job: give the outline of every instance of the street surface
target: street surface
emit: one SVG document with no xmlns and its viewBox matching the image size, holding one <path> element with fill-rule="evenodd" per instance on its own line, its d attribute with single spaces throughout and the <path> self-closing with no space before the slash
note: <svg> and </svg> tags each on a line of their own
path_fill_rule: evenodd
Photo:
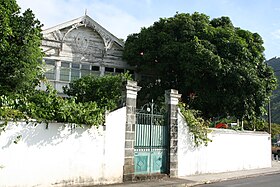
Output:
<svg viewBox="0 0 280 187">
<path fill-rule="evenodd" d="M 220 182 L 216 183 L 201 185 L 198 186 L 201 187 L 279 187 L 280 185 L 280 174 L 277 174 L 273 175 L 267 175 L 263 176 L 253 177 L 242 179 L 233 180 Z"/>
</svg>

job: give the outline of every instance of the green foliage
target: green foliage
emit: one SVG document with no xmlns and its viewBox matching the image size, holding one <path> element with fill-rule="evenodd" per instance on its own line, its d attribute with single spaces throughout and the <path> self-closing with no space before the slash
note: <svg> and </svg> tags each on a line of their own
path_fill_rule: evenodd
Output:
<svg viewBox="0 0 280 187">
<path fill-rule="evenodd" d="M 238 120 L 234 117 L 232 117 L 228 116 L 228 117 L 217 119 L 215 119 L 215 123 L 217 124 L 218 123 L 223 123 L 227 124 L 232 123 L 237 121 Z"/>
<path fill-rule="evenodd" d="M 2 95 L 0 98 L 0 104 L 1 102 L 0 109 L 0 116 L 5 116 L 5 119 L 10 121 L 15 120 L 25 119 L 26 117 L 27 116 L 16 108 L 19 106 L 19 102 L 22 102 L 22 100 L 16 99 L 18 98 Z"/>
<path fill-rule="evenodd" d="M 268 124 L 267 121 L 266 121 L 262 118 L 256 118 L 250 121 L 246 120 L 244 122 L 244 130 L 257 131 L 264 131 L 269 132 Z"/>
<path fill-rule="evenodd" d="M 271 130 L 272 130 L 271 134 L 272 142 L 276 142 L 278 137 L 276 137 L 280 135 L 280 124 L 272 123 L 272 127 Z"/>
<path fill-rule="evenodd" d="M 106 75 L 101 77 L 97 76 L 86 76 L 74 81 L 70 83 L 69 87 L 64 87 L 64 93 L 69 96 L 73 96 L 77 98 L 76 102 L 83 102 L 83 103 L 91 101 L 95 101 L 99 107 L 103 108 L 105 107 L 109 110 L 115 109 L 120 103 L 122 95 L 123 83 L 126 80 L 131 80 L 131 76 L 127 73 L 123 74 L 113 75 Z"/>
<path fill-rule="evenodd" d="M 43 55 L 40 48 L 41 42 L 41 28 L 42 26 L 39 21 L 35 19 L 34 15 L 30 9 L 27 10 L 21 14 L 20 9 L 15 0 L 6 1 L 2 0 L 0 2 L 0 95 L 12 93 L 17 92 L 24 92 L 28 89 L 34 89 L 39 82 L 39 78 L 41 77 L 42 73 L 40 66 L 40 63 Z"/>
<path fill-rule="evenodd" d="M 112 110 L 116 109 L 121 99 L 123 86 L 123 82 L 131 78 L 128 73 L 114 76 L 112 75 L 108 75 L 101 77 L 88 76 L 81 79 L 77 80 L 70 84 L 70 88 L 65 88 L 66 93 L 74 97 L 67 98 L 63 98 L 57 95 L 57 93 L 53 88 L 53 87 L 47 84 L 47 91 L 37 90 L 29 90 L 24 93 L 9 94 L 8 96 L 0 96 L 0 120 L 4 121 L 3 126 L 7 125 L 7 121 L 27 120 L 25 121 L 34 120 L 38 122 L 44 122 L 48 124 L 50 122 L 59 122 L 72 123 L 80 125 L 83 124 L 91 126 L 97 126 L 104 123 L 104 115 L 106 110 Z"/>
<path fill-rule="evenodd" d="M 265 107 L 267 103 L 268 99 L 276 85 L 276 80 L 271 68 L 264 63 L 264 50 L 262 38 L 256 33 L 234 27 L 231 21 L 228 17 L 217 18 L 210 20 L 208 16 L 198 13 L 192 14 L 176 14 L 174 17 L 161 19 L 148 28 L 143 28 L 140 33 L 130 35 L 127 39 L 124 52 L 124 58 L 131 65 L 135 65 L 139 73 L 146 75 L 139 83 L 142 88 L 140 99 L 144 101 L 154 99 L 163 94 L 165 90 L 172 88 L 178 90 L 182 95 L 183 102 L 188 102 L 191 108 L 202 111 L 202 115 L 207 118 L 233 116 L 240 119 L 250 119 L 261 116 L 266 112 Z"/>
<path fill-rule="evenodd" d="M 275 90 L 270 98 L 271 108 L 271 114 L 272 122 L 275 123 L 280 124 L 280 85 L 280 58 L 276 58 L 276 57 L 271 59 L 265 62 L 272 67 L 274 71 L 277 78 L 278 86 L 277 84 L 277 89 Z"/>
<path fill-rule="evenodd" d="M 2 125 L 4 128 L 8 121 L 26 120 L 27 122 L 31 120 L 36 120 L 36 122 L 44 122 L 48 124 L 50 122 L 59 122 L 72 123 L 80 125 L 83 124 L 91 126 L 93 125 L 96 126 L 103 124 L 104 120 L 105 108 L 99 108 L 96 102 L 76 103 L 75 98 L 65 98 L 59 97 L 54 89 L 49 85 L 47 91 L 35 90 L 34 91 L 22 94 L 15 94 L 7 96 L 0 96 L 0 121 L 5 121 Z"/>
<path fill-rule="evenodd" d="M 204 146 L 207 146 L 210 141 L 211 143 L 211 139 L 208 138 L 208 134 L 210 131 L 208 128 L 208 122 L 199 116 L 199 112 L 196 110 L 188 109 L 184 104 L 180 103 L 179 105 L 180 111 L 184 117 L 188 126 L 189 130 L 189 131 L 193 136 L 193 138 L 194 142 L 197 147 L 204 144 Z"/>
</svg>

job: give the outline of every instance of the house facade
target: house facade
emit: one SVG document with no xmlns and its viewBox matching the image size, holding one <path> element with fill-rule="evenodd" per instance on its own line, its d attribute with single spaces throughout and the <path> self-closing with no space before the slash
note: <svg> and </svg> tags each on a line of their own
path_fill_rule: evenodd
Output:
<svg viewBox="0 0 280 187">
<path fill-rule="evenodd" d="M 94 75 L 101 76 L 107 74 L 116 74 L 128 71 L 133 74 L 133 67 L 129 66 L 122 58 L 122 55 L 124 47 L 124 42 L 116 37 L 88 16 L 86 15 L 79 18 L 58 25 L 42 31 L 43 37 L 41 48 L 45 54 L 44 61 L 45 65 L 45 73 L 46 77 L 49 81 L 59 93 L 63 92 L 63 86 L 67 85 L 72 81 L 80 78 L 86 75 Z M 44 83 L 41 83 L 41 87 L 45 89 Z"/>
</svg>

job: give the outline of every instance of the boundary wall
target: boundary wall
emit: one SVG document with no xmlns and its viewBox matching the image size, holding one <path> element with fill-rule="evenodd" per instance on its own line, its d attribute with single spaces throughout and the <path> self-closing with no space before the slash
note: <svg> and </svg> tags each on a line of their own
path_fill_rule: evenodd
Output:
<svg viewBox="0 0 280 187">
<path fill-rule="evenodd" d="M 57 123 L 50 123 L 46 129 L 46 124 L 39 124 L 20 122 L 15 123 L 9 122 L 6 130 L 1 132 L 0 139 L 0 186 L 52 186 L 85 185 L 119 183 L 123 181 L 124 150 L 125 138 L 126 108 L 124 107 L 106 115 L 106 119 L 105 126 L 95 127 L 90 128 L 86 126 L 78 127 L 74 125 Z"/>
<path fill-rule="evenodd" d="M 238 131 L 227 129 L 210 129 L 209 138 L 213 141 L 208 143 L 208 146 L 203 146 L 195 147 L 191 135 L 188 130 L 187 124 L 184 120 L 182 115 L 178 112 L 178 176 L 183 176 L 199 174 L 214 173 L 243 170 L 271 167 L 271 135 L 265 132 L 243 131 Z"/>
</svg>

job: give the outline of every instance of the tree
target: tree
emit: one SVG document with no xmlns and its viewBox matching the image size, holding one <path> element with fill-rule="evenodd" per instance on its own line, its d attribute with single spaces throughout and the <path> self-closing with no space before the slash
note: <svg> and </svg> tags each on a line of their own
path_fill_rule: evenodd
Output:
<svg viewBox="0 0 280 187">
<path fill-rule="evenodd" d="M 271 108 L 271 119 L 273 123 L 277 123 L 280 124 L 280 86 L 279 88 L 280 80 L 280 58 L 277 58 L 275 57 L 266 61 L 267 64 L 272 67 L 275 73 L 276 78 L 277 76 L 278 85 L 276 90 L 275 90 L 270 98 Z"/>
<path fill-rule="evenodd" d="M 190 14 L 186 14 L 182 13 L 170 18 L 162 18 L 151 26 L 147 28 L 143 28 L 140 33 L 129 35 L 126 42 L 123 57 L 131 65 L 136 66 L 136 71 L 143 75 L 139 83 L 142 88 L 142 97 L 155 99 L 167 89 L 173 88 L 178 89 L 182 96 L 182 100 L 190 105 L 191 108 L 201 110 L 205 117 L 218 117 L 234 116 L 241 119 L 246 118 L 248 119 L 261 116 L 265 111 L 265 107 L 269 97 L 276 85 L 276 81 L 272 69 L 265 64 L 263 41 L 260 35 L 233 26 L 231 20 L 227 17 L 216 18 L 211 20 L 207 15 L 198 13 Z"/>
<path fill-rule="evenodd" d="M 102 108 L 106 107 L 109 110 L 116 109 L 120 103 L 122 96 L 123 82 L 131 78 L 129 74 L 125 73 L 126 74 L 110 75 L 106 75 L 101 77 L 89 75 L 81 78 L 70 83 L 68 87 L 64 87 L 64 93 L 70 96 L 76 97 L 77 102 L 84 103 L 92 101 L 96 102 L 99 107 Z"/>
<path fill-rule="evenodd" d="M 0 94 L 6 94 L 10 92 L 20 92 L 30 88 L 34 88 L 39 82 L 39 78 L 42 72 L 40 68 L 40 65 L 43 55 L 40 48 L 42 36 L 40 32 L 42 26 L 36 18 L 30 9 L 26 10 L 22 15 L 20 12 L 20 7 L 17 5 L 16 0 L 5 1 L 7 0 L 1 0 L 0 3 Z"/>
</svg>

